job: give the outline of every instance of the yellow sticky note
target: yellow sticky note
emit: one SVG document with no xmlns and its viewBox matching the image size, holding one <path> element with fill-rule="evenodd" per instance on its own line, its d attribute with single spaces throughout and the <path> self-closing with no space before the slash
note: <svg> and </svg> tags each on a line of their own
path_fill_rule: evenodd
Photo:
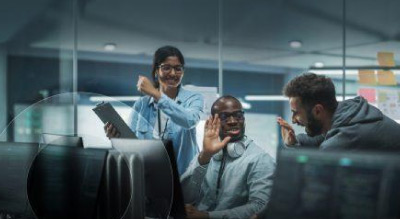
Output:
<svg viewBox="0 0 400 219">
<path fill-rule="evenodd" d="M 375 85 L 376 83 L 375 71 L 373 70 L 359 70 L 358 72 L 359 82 L 360 84 L 371 85 Z"/>
<path fill-rule="evenodd" d="M 394 73 L 391 71 L 379 70 L 377 76 L 379 85 L 397 85 L 396 79 Z"/>
<path fill-rule="evenodd" d="M 394 53 L 392 52 L 378 52 L 377 56 L 378 62 L 380 66 L 388 67 L 392 67 L 395 66 L 394 57 Z"/>
<path fill-rule="evenodd" d="M 378 91 L 378 101 L 379 103 L 383 103 L 387 101 L 387 93 L 384 91 Z"/>
</svg>

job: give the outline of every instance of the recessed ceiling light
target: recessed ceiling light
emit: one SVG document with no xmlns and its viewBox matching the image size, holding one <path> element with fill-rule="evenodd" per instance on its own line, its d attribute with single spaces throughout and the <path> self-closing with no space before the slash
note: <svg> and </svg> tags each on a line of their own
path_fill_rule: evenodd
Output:
<svg viewBox="0 0 400 219">
<path fill-rule="evenodd" d="M 243 109 L 251 109 L 252 105 L 249 103 L 245 101 L 241 98 L 239 98 L 239 100 L 242 105 Z"/>
<path fill-rule="evenodd" d="M 107 51 L 114 51 L 116 49 L 117 45 L 114 43 L 106 43 L 104 46 L 104 50 Z"/>
<path fill-rule="evenodd" d="M 289 44 L 291 48 L 296 48 L 294 49 L 302 47 L 302 42 L 298 40 L 292 40 L 294 41 L 290 41 Z"/>
<path fill-rule="evenodd" d="M 324 67 L 324 63 L 322 62 L 315 62 L 314 65 L 314 67 L 319 68 L 323 68 Z"/>
</svg>

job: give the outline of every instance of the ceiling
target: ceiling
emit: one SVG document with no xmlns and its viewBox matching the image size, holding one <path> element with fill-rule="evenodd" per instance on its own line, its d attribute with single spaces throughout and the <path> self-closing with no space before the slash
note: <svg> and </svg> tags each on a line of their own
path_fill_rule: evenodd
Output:
<svg viewBox="0 0 400 219">
<path fill-rule="evenodd" d="M 215 64 L 219 57 L 218 50 L 220 40 L 222 40 L 222 55 L 224 62 L 265 67 L 270 66 L 299 69 L 306 69 L 319 60 L 327 66 L 343 66 L 343 2 L 328 0 L 255 0 L 251 1 L 239 0 L 149 0 L 145 1 L 123 0 L 78 0 L 77 43 L 79 51 L 98 57 L 128 57 L 135 56 L 151 58 L 152 53 L 160 46 L 168 44 L 175 45 L 182 50 L 186 58 Z M 0 43 L 6 44 L 10 53 L 22 53 L 34 50 L 39 52 L 57 49 L 72 49 L 74 44 L 74 32 L 73 1 L 45 0 L 0 0 L 2 6 L 0 10 Z M 388 51 L 395 52 L 395 57 L 399 64 L 400 38 L 400 12 L 400 0 L 346 0 L 346 19 L 345 37 L 347 66 L 377 65 L 376 56 L 377 51 Z M 114 43 L 118 46 L 115 51 L 105 52 L 103 46 L 107 43 Z M 303 47 L 295 49 L 288 46 L 291 40 L 300 40 Z"/>
</svg>

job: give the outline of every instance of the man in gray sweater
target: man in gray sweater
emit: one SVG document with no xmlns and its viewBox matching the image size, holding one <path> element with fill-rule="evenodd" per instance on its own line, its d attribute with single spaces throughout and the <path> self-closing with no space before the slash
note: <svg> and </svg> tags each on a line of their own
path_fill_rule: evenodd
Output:
<svg viewBox="0 0 400 219">
<path fill-rule="evenodd" d="M 285 145 L 291 147 L 316 147 L 322 150 L 371 150 L 394 151 L 400 150 L 400 125 L 393 120 L 384 115 L 380 110 L 369 104 L 364 98 L 360 97 L 343 101 L 339 103 L 336 100 L 335 88 L 331 80 L 324 76 L 311 73 L 306 73 L 291 80 L 285 87 L 283 91 L 285 96 L 289 97 L 289 101 L 292 114 L 292 122 L 304 127 L 307 134 L 300 134 L 296 136 L 292 127 L 283 118 L 278 118 L 278 123 L 281 127 L 281 132 Z"/>
<path fill-rule="evenodd" d="M 231 96 L 223 96 L 216 100 L 211 109 L 212 116 L 206 121 L 203 142 L 203 149 L 198 156 L 194 158 L 191 164 L 181 178 L 181 181 L 186 207 L 187 218 L 248 218 L 265 208 L 269 200 L 275 166 L 274 160 L 249 137 L 245 136 L 245 118 L 243 109 L 239 100 Z"/>
</svg>

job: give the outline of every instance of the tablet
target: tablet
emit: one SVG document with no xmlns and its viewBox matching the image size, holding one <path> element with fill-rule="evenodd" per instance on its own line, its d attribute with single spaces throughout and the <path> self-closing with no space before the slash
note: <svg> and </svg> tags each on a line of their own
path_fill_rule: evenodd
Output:
<svg viewBox="0 0 400 219">
<path fill-rule="evenodd" d="M 110 103 L 106 102 L 102 102 L 102 103 L 97 104 L 95 108 L 93 108 L 93 110 L 101 120 L 104 124 L 108 122 L 112 123 L 115 128 L 116 126 L 116 128 L 120 134 L 119 138 L 132 138 L 136 139 L 137 137 L 135 134 L 128 126 L 121 117 L 115 110 Z"/>
</svg>

